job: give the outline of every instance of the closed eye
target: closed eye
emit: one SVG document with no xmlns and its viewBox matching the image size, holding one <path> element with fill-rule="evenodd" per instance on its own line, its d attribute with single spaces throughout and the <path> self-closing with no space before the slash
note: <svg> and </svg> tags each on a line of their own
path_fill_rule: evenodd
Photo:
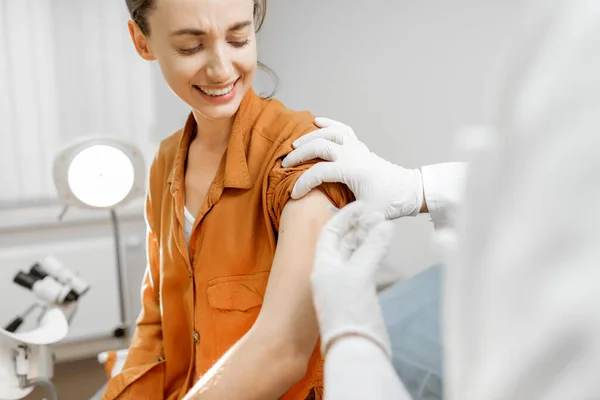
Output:
<svg viewBox="0 0 600 400">
<path fill-rule="evenodd" d="M 185 49 L 181 48 L 177 48 L 177 52 L 184 55 L 191 55 L 196 53 L 204 49 L 204 46 L 201 44 L 193 48 L 187 48 Z"/>
<path fill-rule="evenodd" d="M 245 46 L 249 44 L 249 40 L 247 39 L 243 41 L 231 41 L 230 44 L 235 47 L 238 48 L 244 47 Z"/>
<path fill-rule="evenodd" d="M 203 44 L 199 44 L 198 46 L 191 48 L 177 48 L 177 52 L 183 55 L 192 55 L 204 49 L 204 45 Z M 250 43 L 249 39 L 245 39 L 247 40 L 239 41 L 232 41 L 228 42 L 234 47 L 237 48 L 241 48 L 246 46 Z"/>
</svg>

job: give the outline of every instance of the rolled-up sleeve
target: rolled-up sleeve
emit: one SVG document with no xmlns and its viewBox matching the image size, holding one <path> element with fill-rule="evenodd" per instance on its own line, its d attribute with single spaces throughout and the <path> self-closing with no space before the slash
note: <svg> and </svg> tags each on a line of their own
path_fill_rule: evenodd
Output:
<svg viewBox="0 0 600 400">
<path fill-rule="evenodd" d="M 274 227 L 278 232 L 280 217 L 286 204 L 291 198 L 291 194 L 296 182 L 302 174 L 312 166 L 316 164 L 319 160 L 315 160 L 290 168 L 285 168 L 281 166 L 282 159 L 293 150 L 292 143 L 295 139 L 316 129 L 316 127 L 311 127 L 281 143 L 278 146 L 275 157 L 272 161 L 272 166 L 268 175 L 267 183 L 266 200 L 269 216 Z M 317 189 L 321 191 L 329 200 L 336 207 L 340 208 L 354 201 L 354 196 L 346 185 L 337 183 L 323 183 Z"/>
</svg>

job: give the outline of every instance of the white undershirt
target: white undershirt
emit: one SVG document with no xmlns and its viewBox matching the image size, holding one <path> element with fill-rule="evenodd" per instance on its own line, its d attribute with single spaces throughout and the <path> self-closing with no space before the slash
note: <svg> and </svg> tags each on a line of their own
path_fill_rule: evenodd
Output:
<svg viewBox="0 0 600 400">
<path fill-rule="evenodd" d="M 184 205 L 184 231 L 185 235 L 186 243 L 189 247 L 189 242 L 191 234 L 195 221 L 195 217 L 190 213 L 188 209 Z"/>
</svg>

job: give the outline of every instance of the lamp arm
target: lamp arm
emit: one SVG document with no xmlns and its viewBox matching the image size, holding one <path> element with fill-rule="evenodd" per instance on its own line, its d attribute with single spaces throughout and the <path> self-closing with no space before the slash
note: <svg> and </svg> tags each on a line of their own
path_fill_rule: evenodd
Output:
<svg viewBox="0 0 600 400">
<path fill-rule="evenodd" d="M 128 337 L 128 323 L 126 307 L 127 306 L 127 302 L 124 285 L 125 277 L 122 259 L 121 242 L 118 220 L 116 212 L 114 208 L 110 209 L 114 241 L 115 239 L 115 249 L 117 272 L 117 279 L 119 296 L 120 310 L 120 327 L 115 330 L 114 335 L 117 337 Z"/>
<path fill-rule="evenodd" d="M 60 214 L 58 216 L 58 220 L 61 221 L 62 221 L 69 208 L 69 205 L 67 204 L 65 204 L 61 210 Z"/>
</svg>

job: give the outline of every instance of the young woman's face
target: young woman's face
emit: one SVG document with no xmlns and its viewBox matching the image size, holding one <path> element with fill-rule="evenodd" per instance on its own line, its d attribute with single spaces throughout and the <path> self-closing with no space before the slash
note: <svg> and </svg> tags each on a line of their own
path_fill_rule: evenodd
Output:
<svg viewBox="0 0 600 400">
<path fill-rule="evenodd" d="M 257 53 L 253 16 L 254 0 L 157 0 L 155 9 L 148 16 L 150 34 L 147 40 L 149 52 L 158 62 L 167 83 L 175 94 L 188 104 L 202 116 L 211 120 L 231 118 L 237 111 L 243 97 L 252 84 L 257 66 Z"/>
</svg>

